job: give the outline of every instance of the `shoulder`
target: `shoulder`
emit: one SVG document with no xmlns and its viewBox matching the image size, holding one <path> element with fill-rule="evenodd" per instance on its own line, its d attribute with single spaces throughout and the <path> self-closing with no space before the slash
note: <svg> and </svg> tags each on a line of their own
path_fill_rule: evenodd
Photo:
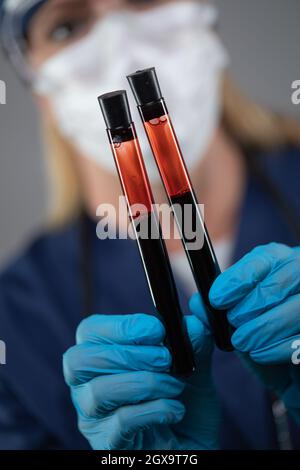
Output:
<svg viewBox="0 0 300 470">
<path fill-rule="evenodd" d="M 62 312 L 66 313 L 79 303 L 75 283 L 78 262 L 77 247 L 78 230 L 74 224 L 58 231 L 43 234 L 38 237 L 20 254 L 5 267 L 0 274 L 0 301 L 1 317 L 0 322 L 1 330 L 17 331 L 25 327 L 29 320 L 35 321 L 39 324 L 48 325 L 54 322 Z M 68 295 L 74 285 L 74 296 Z"/>
<path fill-rule="evenodd" d="M 0 381 L 7 389 L 9 394 L 11 389 L 10 399 L 5 402 L 7 417 L 12 432 L 17 436 L 21 421 L 26 426 L 27 438 L 19 444 L 23 448 L 29 448 L 31 439 L 47 439 L 49 435 L 68 447 L 73 448 L 72 440 L 80 446 L 84 445 L 77 431 L 75 417 L 63 379 L 61 360 L 63 354 L 74 342 L 75 330 L 81 318 L 80 291 L 76 284 L 78 276 L 78 228 L 75 224 L 61 230 L 40 235 L 18 256 L 3 269 L 0 275 L 0 339 L 6 343 L 7 364 L 0 369 Z M 7 395 L 0 389 L 1 400 Z M 1 420 L 6 419 L 2 410 Z"/>
<path fill-rule="evenodd" d="M 35 280 L 37 275 L 44 277 L 49 274 L 62 263 L 63 260 L 69 259 L 71 260 L 76 249 L 78 235 L 76 225 L 74 224 L 56 231 L 51 231 L 41 234 L 28 244 L 26 248 L 2 268 L 0 275 L 0 294 L 4 287 L 14 282 L 16 286 L 21 284 L 16 284 L 17 281 L 23 281 L 24 286 Z"/>
<path fill-rule="evenodd" d="M 261 155 L 263 163 L 267 170 L 276 176 L 283 178 L 289 175 L 293 175 L 295 171 L 300 171 L 300 147 L 285 147 L 272 150 L 273 151 L 266 152 Z"/>
<path fill-rule="evenodd" d="M 289 203 L 296 209 L 300 211 L 300 201 L 298 196 L 299 188 L 300 160 L 300 147 L 288 147 L 280 149 L 274 150 L 258 156 L 261 160 L 263 170 L 286 198 Z"/>
</svg>

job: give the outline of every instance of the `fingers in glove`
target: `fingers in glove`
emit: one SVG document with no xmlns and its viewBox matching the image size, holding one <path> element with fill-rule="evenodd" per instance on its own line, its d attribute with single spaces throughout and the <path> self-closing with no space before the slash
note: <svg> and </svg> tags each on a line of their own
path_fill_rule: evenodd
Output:
<svg viewBox="0 0 300 470">
<path fill-rule="evenodd" d="M 295 335 L 288 338 L 283 339 L 269 346 L 255 350 L 250 353 L 250 357 L 259 364 L 263 364 L 267 365 L 274 364 L 283 364 L 290 363 L 292 366 L 292 358 L 294 351 L 292 347 L 294 341 L 299 340 L 300 335 Z"/>
<path fill-rule="evenodd" d="M 205 359 L 207 354 L 211 353 L 212 342 L 212 338 L 208 330 L 201 320 L 194 315 L 190 315 L 185 317 L 188 332 L 196 357 L 198 363 L 201 359 Z"/>
<path fill-rule="evenodd" d="M 104 417 L 121 407 L 164 398 L 170 399 L 179 396 L 184 389 L 185 383 L 167 374 L 142 371 L 107 376 L 97 377 L 85 384 L 72 388 L 72 396 L 74 404 L 79 414 L 87 418 Z"/>
<path fill-rule="evenodd" d="M 163 325 L 159 319 L 153 315 L 141 314 L 131 314 L 127 315 L 93 315 L 83 320 L 78 327 L 76 335 L 77 345 L 85 342 L 107 344 L 112 344 L 114 343 L 128 345 L 134 344 L 143 345 L 156 345 L 161 344 L 165 336 L 165 330 Z"/>
<path fill-rule="evenodd" d="M 233 307 L 252 291 L 256 286 L 260 282 L 274 269 L 283 261 L 284 261 L 293 253 L 293 249 L 281 244 L 271 243 L 271 244 L 257 247 L 232 266 L 218 277 L 212 287 L 210 293 L 210 301 L 214 307 L 227 309 Z"/>
<path fill-rule="evenodd" d="M 228 316 L 229 320 L 236 328 L 267 311 L 280 304 L 290 296 L 300 293 L 300 252 L 295 252 L 279 264 L 274 270 L 255 286 L 253 290 L 245 297 L 230 311 Z"/>
<path fill-rule="evenodd" d="M 165 372 L 170 369 L 171 361 L 171 355 L 167 348 L 163 346 L 136 346 L 113 344 L 106 345 L 90 343 L 84 343 L 70 348 L 65 354 L 63 358 L 63 366 L 66 383 L 71 386 L 84 383 L 99 375 L 114 374 L 118 374 L 129 371 L 138 371 L 143 370 L 155 372 Z"/>
<path fill-rule="evenodd" d="M 80 421 L 80 430 L 85 434 L 87 425 L 90 436 L 91 434 L 90 442 L 94 450 L 124 450 L 132 448 L 133 442 L 140 431 L 159 425 L 170 425 L 175 424 L 181 421 L 185 413 L 185 408 L 179 401 L 170 399 L 159 399 L 153 401 L 130 406 L 125 406 L 120 408 L 108 418 L 104 420 L 96 420 L 91 431 L 90 422 Z"/>
<path fill-rule="evenodd" d="M 299 333 L 299 316 L 300 294 L 290 297 L 280 305 L 275 307 L 262 315 L 240 326 L 235 332 L 232 337 L 232 343 L 238 351 L 252 353 L 263 348 L 270 348 L 278 343 Z"/>
</svg>

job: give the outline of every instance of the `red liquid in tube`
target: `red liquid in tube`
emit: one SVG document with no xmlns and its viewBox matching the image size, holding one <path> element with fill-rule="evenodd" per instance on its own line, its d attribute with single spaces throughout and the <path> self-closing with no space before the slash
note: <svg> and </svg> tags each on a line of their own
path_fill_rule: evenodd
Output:
<svg viewBox="0 0 300 470">
<path fill-rule="evenodd" d="M 155 156 L 158 167 L 166 189 L 167 193 L 170 197 L 179 195 L 191 190 L 188 174 L 183 160 L 181 157 L 179 146 L 168 115 L 162 115 L 161 117 L 152 119 L 144 123 L 146 132 Z"/>
<path fill-rule="evenodd" d="M 197 287 L 205 304 L 210 324 L 216 344 L 221 350 L 232 351 L 233 347 L 231 342 L 232 328 L 227 319 L 227 312 L 215 309 L 211 305 L 209 299 L 209 292 L 213 283 L 221 271 L 207 230 L 200 211 L 198 204 L 173 126 L 170 119 L 166 105 L 162 96 L 155 70 L 151 68 L 129 75 L 128 79 L 136 99 L 141 117 L 166 191 L 178 225 L 182 240 L 194 277 Z M 200 227 L 203 245 L 200 249 L 191 249 L 181 215 L 185 216 L 185 209 L 188 204 L 190 206 L 192 215 L 191 226 Z"/>
<path fill-rule="evenodd" d="M 166 334 L 165 343 L 172 356 L 171 371 L 174 375 L 183 376 L 188 376 L 195 370 L 195 366 L 192 347 L 186 329 L 184 318 L 182 313 L 167 251 L 161 232 L 161 228 L 156 214 L 153 209 L 154 200 L 145 167 L 140 147 L 134 126 L 131 121 L 131 117 L 128 112 L 126 119 L 122 118 L 123 126 L 107 130 L 110 143 L 124 194 L 126 198 L 130 217 L 135 231 L 136 238 L 149 287 L 157 313 L 165 328 Z M 123 91 L 118 94 L 107 94 L 99 98 L 101 108 L 104 115 L 108 112 L 107 107 L 111 105 L 111 100 L 117 97 L 117 112 L 119 109 L 120 103 L 127 108 L 128 104 L 126 96 Z M 120 120 L 119 113 L 112 118 L 106 116 L 107 128 L 111 124 L 111 120 Z"/>
<path fill-rule="evenodd" d="M 112 138 L 111 141 L 112 150 L 119 175 L 130 209 L 130 215 L 134 220 L 142 214 L 136 213 L 132 213 L 132 208 L 135 205 L 140 205 L 145 206 L 146 213 L 150 213 L 152 211 L 153 203 L 153 198 L 143 160 L 138 140 L 134 134 L 135 130 L 132 127 L 132 134 L 134 138 L 131 140 L 115 143 Z"/>
</svg>

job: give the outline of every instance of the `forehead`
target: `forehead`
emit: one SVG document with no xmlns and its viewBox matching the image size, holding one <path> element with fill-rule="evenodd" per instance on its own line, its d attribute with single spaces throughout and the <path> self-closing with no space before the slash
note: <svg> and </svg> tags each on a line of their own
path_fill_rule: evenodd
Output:
<svg viewBox="0 0 300 470">
<path fill-rule="evenodd" d="M 119 3 L 129 3 L 136 4 L 145 5 L 157 2 L 159 0 L 0 0 L 0 8 L 3 8 L 6 12 L 11 12 L 15 10 L 25 10 L 31 8 L 31 6 L 38 3 L 45 4 L 53 6 L 58 6 L 63 3 L 67 3 L 71 5 L 74 3 L 81 3 L 87 5 L 91 3 L 96 4 L 111 4 L 111 6 L 115 6 Z"/>
</svg>

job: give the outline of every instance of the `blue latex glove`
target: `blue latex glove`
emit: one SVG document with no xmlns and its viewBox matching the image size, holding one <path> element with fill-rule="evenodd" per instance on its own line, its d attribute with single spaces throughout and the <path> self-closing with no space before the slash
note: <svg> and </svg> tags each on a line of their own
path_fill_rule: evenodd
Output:
<svg viewBox="0 0 300 470">
<path fill-rule="evenodd" d="M 284 245 L 273 243 L 269 245 L 257 247 L 238 262 L 218 277 L 213 286 L 210 293 L 210 299 L 213 306 L 217 308 L 229 310 L 229 320 L 236 330 L 232 338 L 233 346 L 239 351 L 249 367 L 258 375 L 265 385 L 271 389 L 280 397 L 295 420 L 300 424 L 300 365 L 292 365 L 292 356 L 297 346 L 295 342 L 300 340 L 300 249 L 288 247 Z M 197 295 L 191 301 L 194 311 L 202 312 L 203 308 Z M 207 319 L 201 317 L 205 324 Z"/>
<path fill-rule="evenodd" d="M 94 315 L 84 320 L 80 325 L 77 332 L 77 345 L 68 350 L 64 356 L 64 373 L 66 382 L 70 386 L 72 399 L 78 414 L 79 428 L 95 450 L 110 450 L 167 449 L 171 450 L 188 449 L 216 449 L 219 421 L 219 410 L 211 375 L 212 340 L 202 322 L 195 316 L 187 316 L 187 326 L 196 356 L 198 371 L 186 382 L 168 375 L 171 360 L 170 353 L 162 344 L 165 333 L 163 325 L 156 317 L 143 314 L 131 315 Z"/>
</svg>

